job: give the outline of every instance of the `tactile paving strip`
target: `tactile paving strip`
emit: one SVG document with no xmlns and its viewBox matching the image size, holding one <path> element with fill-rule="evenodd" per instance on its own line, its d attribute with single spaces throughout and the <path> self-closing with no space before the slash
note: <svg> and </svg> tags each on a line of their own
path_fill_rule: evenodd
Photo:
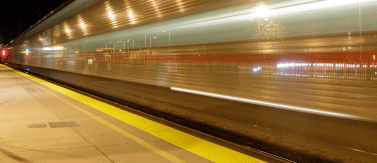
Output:
<svg viewBox="0 0 377 163">
<path fill-rule="evenodd" d="M 43 92 L 43 91 L 37 88 L 26 88 L 24 89 L 31 93 L 38 92 Z"/>
<path fill-rule="evenodd" d="M 49 122 L 50 127 L 53 128 L 58 128 L 71 127 L 75 127 L 79 125 L 75 122 L 73 121 L 68 121 L 66 122 Z"/>
<path fill-rule="evenodd" d="M 47 124 L 28 124 L 27 127 L 30 128 L 46 128 L 47 126 Z"/>
</svg>

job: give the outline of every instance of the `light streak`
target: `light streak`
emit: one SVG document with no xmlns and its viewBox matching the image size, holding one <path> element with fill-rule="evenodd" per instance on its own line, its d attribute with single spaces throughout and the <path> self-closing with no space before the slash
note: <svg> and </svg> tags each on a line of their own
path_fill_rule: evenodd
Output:
<svg viewBox="0 0 377 163">
<path fill-rule="evenodd" d="M 135 20 L 134 15 L 130 9 L 128 12 L 128 15 L 131 21 L 131 24 L 135 24 L 136 23 Z"/>
<path fill-rule="evenodd" d="M 109 4 L 108 0 L 107 2 L 106 0 L 105 5 L 107 12 L 108 16 L 110 19 L 113 25 L 113 28 L 118 28 L 117 21 L 116 23 L 116 18 L 113 10 Z"/>
<path fill-rule="evenodd" d="M 61 50 L 64 48 L 60 46 L 56 46 L 58 47 L 52 47 L 54 48 L 48 47 L 41 48 L 43 49 L 41 50 L 48 51 L 57 50 Z"/>
<path fill-rule="evenodd" d="M 181 0 L 176 0 L 177 4 L 179 8 L 180 13 L 181 12 L 184 12 L 185 10 L 183 6 L 183 2 L 182 4 Z"/>
<path fill-rule="evenodd" d="M 88 35 L 87 26 L 85 23 L 85 22 L 79 14 L 78 19 L 78 23 L 80 26 L 84 34 L 84 35 Z"/>
<path fill-rule="evenodd" d="M 64 24 L 65 33 L 67 34 L 68 38 L 69 39 L 73 38 L 71 32 L 71 31 L 69 27 L 66 22 L 62 23 Z"/>
<path fill-rule="evenodd" d="M 171 87 L 171 90 L 176 91 L 188 93 L 195 94 L 212 97 L 241 102 L 259 105 L 265 106 L 278 108 L 288 110 L 290 110 L 302 112 L 311 113 L 330 116 L 347 118 L 354 119 L 367 119 L 360 117 L 341 113 L 337 113 L 328 111 L 324 111 L 307 108 L 294 106 L 281 104 L 274 103 L 261 101 L 243 98 L 236 97 L 232 96 L 211 93 L 200 91 L 185 89 L 183 88 Z"/>
<path fill-rule="evenodd" d="M 262 68 L 260 67 L 255 67 L 257 68 L 253 68 L 253 72 L 256 72 L 262 70 Z"/>
<path fill-rule="evenodd" d="M 127 14 L 131 22 L 131 24 L 136 24 L 135 15 L 133 11 L 132 12 L 132 7 L 130 3 L 129 4 L 128 0 L 125 0 L 125 7 L 127 10 Z"/>
<path fill-rule="evenodd" d="M 155 0 L 149 0 L 152 4 L 152 5 L 156 12 L 158 17 L 162 17 L 162 15 L 160 9 L 159 9 L 157 4 Z"/>
</svg>

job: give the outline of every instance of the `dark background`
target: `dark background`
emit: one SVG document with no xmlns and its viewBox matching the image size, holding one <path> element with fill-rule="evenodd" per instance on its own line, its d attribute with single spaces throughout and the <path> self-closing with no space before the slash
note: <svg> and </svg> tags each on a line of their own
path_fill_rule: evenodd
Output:
<svg viewBox="0 0 377 163">
<path fill-rule="evenodd" d="M 1 7 L 0 12 L 0 44 L 6 44 L 19 35 L 19 31 L 21 33 L 37 22 L 41 17 L 41 19 L 59 6 L 67 0 L 3 0 L 0 4 Z M 41 6 L 40 18 L 39 15 L 39 5 Z M 19 23 L 21 23 L 20 29 L 19 27 Z"/>
</svg>

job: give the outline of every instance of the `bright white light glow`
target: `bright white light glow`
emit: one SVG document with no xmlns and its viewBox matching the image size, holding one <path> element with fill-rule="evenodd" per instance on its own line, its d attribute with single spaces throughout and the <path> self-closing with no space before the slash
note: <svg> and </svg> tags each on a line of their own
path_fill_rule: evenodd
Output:
<svg viewBox="0 0 377 163">
<path fill-rule="evenodd" d="M 70 32 L 70 29 L 66 28 L 65 31 L 67 34 L 70 34 L 71 30 Z"/>
<path fill-rule="evenodd" d="M 325 115 L 331 116 L 348 118 L 355 119 L 366 119 L 364 118 L 350 115 L 346 114 L 331 112 L 327 111 L 323 111 L 307 108 L 293 106 L 280 104 L 255 100 L 254 100 L 243 98 L 218 94 L 205 92 L 192 90 L 174 87 L 171 87 L 171 90 L 176 91 L 184 92 L 188 93 L 201 95 L 218 98 L 235 101 L 260 105 L 271 107 L 279 108 L 281 109 L 292 110 L 302 112 L 312 113 L 316 114 Z"/>
<path fill-rule="evenodd" d="M 111 20 L 115 20 L 115 16 L 114 13 L 110 10 L 109 12 L 108 10 L 108 15 Z"/>
<path fill-rule="evenodd" d="M 311 77 L 311 75 L 299 74 L 285 73 L 272 73 L 272 75 L 288 76 L 300 76 L 307 77 Z M 315 74 L 314 77 L 316 77 Z"/>
<path fill-rule="evenodd" d="M 257 68 L 253 68 L 253 72 L 256 72 L 261 70 L 263 68 L 259 67 L 255 67 Z"/>
<path fill-rule="evenodd" d="M 134 19 L 134 15 L 133 15 L 132 11 L 128 11 L 128 15 L 130 19 Z"/>
<path fill-rule="evenodd" d="M 314 64 L 308 63 L 278 63 L 277 66 L 277 68 L 282 68 L 299 67 L 307 67 L 311 66 L 320 67 L 357 67 L 357 65 L 355 64 L 340 64 L 336 63 L 338 64 L 328 63 L 312 63 Z"/>
<path fill-rule="evenodd" d="M 136 22 L 135 23 L 134 13 L 133 15 L 132 11 L 129 10 L 128 13 L 128 15 L 131 21 L 131 24 L 135 24 Z"/>
<path fill-rule="evenodd" d="M 61 50 L 64 48 L 60 46 L 56 46 L 58 47 L 52 47 L 54 48 L 48 47 L 41 48 L 43 49 L 41 50 L 48 51 L 57 50 Z"/>
<path fill-rule="evenodd" d="M 2 55 L 5 56 L 5 51 L 6 50 L 2 51 Z"/>
<path fill-rule="evenodd" d="M 311 64 L 309 63 L 278 63 L 277 66 L 278 68 L 282 68 L 295 67 L 304 67 L 311 66 Z M 318 63 L 317 65 L 319 66 L 323 64 Z M 316 64 L 313 64 L 314 67 Z"/>
<path fill-rule="evenodd" d="M 267 21 L 268 19 L 266 17 L 270 16 L 272 13 L 270 9 L 266 6 L 262 4 L 260 5 L 256 8 L 256 11 L 257 17 L 262 18 L 266 18 Z"/>
<path fill-rule="evenodd" d="M 312 3 L 307 3 L 299 5 L 293 5 L 289 7 L 285 7 L 276 9 L 270 8 L 269 7 L 264 5 L 260 5 L 248 11 L 248 14 L 241 15 L 230 17 L 228 17 L 221 20 L 223 21 L 246 20 L 248 20 L 258 18 L 263 18 L 276 16 L 280 16 L 288 14 L 294 14 L 303 12 L 318 11 L 324 10 L 332 8 L 336 8 L 362 3 L 374 1 L 375 0 L 341 0 L 343 1 L 335 0 L 324 0 L 322 1 L 316 1 Z M 221 19 L 222 18 L 218 18 L 217 20 Z"/>
<path fill-rule="evenodd" d="M 85 23 L 81 22 L 80 21 L 80 25 L 82 29 L 86 29 L 86 27 Z"/>
</svg>

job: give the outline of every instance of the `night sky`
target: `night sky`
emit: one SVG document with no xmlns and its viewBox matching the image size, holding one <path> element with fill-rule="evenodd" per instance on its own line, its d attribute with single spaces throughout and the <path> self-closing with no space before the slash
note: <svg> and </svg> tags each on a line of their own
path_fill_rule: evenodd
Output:
<svg viewBox="0 0 377 163">
<path fill-rule="evenodd" d="M 20 29 L 21 33 L 26 30 L 32 25 L 36 23 L 39 19 L 39 15 L 38 11 L 39 5 L 39 1 L 41 1 L 42 10 L 41 11 L 41 18 L 42 18 L 53 10 L 59 6 L 67 0 L 5 0 L 0 3 L 1 8 L 0 11 L 1 16 L 0 17 L 0 43 L 7 44 L 12 38 L 16 38 L 19 34 L 19 20 L 21 23 L 21 27 Z"/>
</svg>

